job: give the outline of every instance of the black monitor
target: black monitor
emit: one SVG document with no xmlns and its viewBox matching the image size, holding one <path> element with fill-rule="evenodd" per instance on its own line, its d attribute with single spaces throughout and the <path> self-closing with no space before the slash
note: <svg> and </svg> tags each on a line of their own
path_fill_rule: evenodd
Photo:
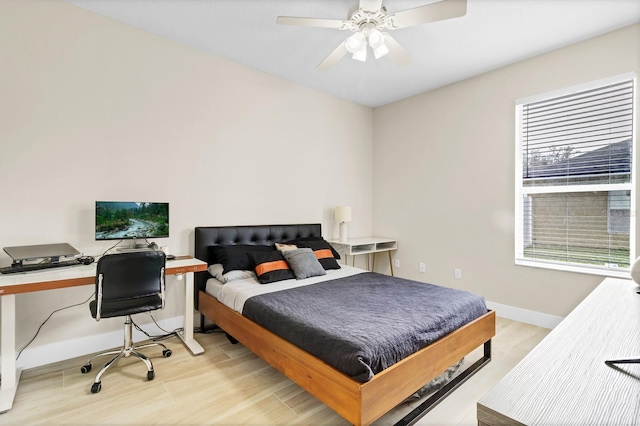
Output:
<svg viewBox="0 0 640 426">
<path fill-rule="evenodd" d="M 162 238 L 169 237 L 169 203 L 163 202 L 127 202 L 105 201 L 96 201 L 95 216 L 95 237 L 96 241 L 107 240 Z M 136 245 L 134 240 L 132 245 Z"/>
</svg>

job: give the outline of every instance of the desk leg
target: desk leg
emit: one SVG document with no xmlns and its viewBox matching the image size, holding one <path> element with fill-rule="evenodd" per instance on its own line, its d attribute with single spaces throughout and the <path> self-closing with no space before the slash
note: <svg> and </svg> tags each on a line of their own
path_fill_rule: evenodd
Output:
<svg viewBox="0 0 640 426">
<path fill-rule="evenodd" d="M 394 276 L 393 263 L 391 253 L 391 251 L 388 251 L 389 262 L 391 274 L 391 276 Z"/>
<path fill-rule="evenodd" d="M 0 385 L 0 413 L 4 413 L 10 410 L 12 407 L 20 376 L 21 370 L 16 368 L 15 335 L 15 294 L 1 296 L 1 336 L 0 340 L 1 348 L 1 356 L 2 378 Z"/>
<path fill-rule="evenodd" d="M 178 334 L 186 347 L 191 351 L 193 355 L 198 355 L 204 353 L 204 349 L 202 347 L 193 337 L 193 330 L 194 326 L 193 322 L 194 314 L 194 273 L 192 272 L 184 274 L 185 280 L 185 300 L 184 323 L 184 328 L 183 332 Z"/>
</svg>

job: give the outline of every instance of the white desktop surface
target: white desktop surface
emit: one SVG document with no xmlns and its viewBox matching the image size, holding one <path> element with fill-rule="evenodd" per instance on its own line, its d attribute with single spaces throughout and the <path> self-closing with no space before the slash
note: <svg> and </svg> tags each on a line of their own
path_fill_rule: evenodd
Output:
<svg viewBox="0 0 640 426">
<path fill-rule="evenodd" d="M 0 413 L 6 412 L 12 407 L 21 371 L 16 366 L 15 327 L 15 294 L 57 289 L 85 285 L 95 285 L 96 263 L 88 265 L 82 265 L 47 269 L 22 273 L 0 274 L 0 298 L 1 320 L 0 339 L 2 378 L 0 385 Z M 190 351 L 195 355 L 201 354 L 205 351 L 193 337 L 194 285 L 194 272 L 203 271 L 208 267 L 206 263 L 188 256 L 179 256 L 174 260 L 167 260 L 165 270 L 165 275 L 185 275 L 185 292 L 184 329 L 182 333 L 178 335 Z"/>
<path fill-rule="evenodd" d="M 627 279 L 606 278 L 580 304 L 482 398 L 477 402 L 477 417 L 479 425 L 528 425 L 532 426 L 561 425 L 640 425 L 640 369 L 637 364 L 627 364 L 609 368 L 604 360 L 634 358 L 640 356 L 640 295 L 636 294 L 639 288 L 635 282 Z"/>
<path fill-rule="evenodd" d="M 22 293 L 46 290 L 50 287 L 55 288 L 61 288 L 81 285 L 94 284 L 97 264 L 95 262 L 89 265 L 81 265 L 46 269 L 34 271 L 8 274 L 0 274 L 0 296 L 11 294 Z M 188 256 L 179 256 L 173 260 L 167 260 L 166 267 L 166 275 L 175 275 L 184 273 L 202 271 L 206 270 L 206 263 Z"/>
<path fill-rule="evenodd" d="M 0 295 L 16 293 L 30 292 L 39 290 L 34 290 L 24 289 L 23 291 L 11 288 L 15 286 L 28 285 L 39 282 L 49 282 L 65 280 L 72 280 L 82 278 L 92 278 L 92 284 L 95 280 L 96 268 L 96 262 L 89 265 L 81 265 L 46 269 L 34 271 L 8 274 L 0 274 Z"/>
</svg>

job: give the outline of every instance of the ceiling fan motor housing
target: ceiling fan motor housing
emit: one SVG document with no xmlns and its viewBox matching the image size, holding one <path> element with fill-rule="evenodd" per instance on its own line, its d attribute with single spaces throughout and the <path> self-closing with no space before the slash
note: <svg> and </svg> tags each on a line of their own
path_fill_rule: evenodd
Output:
<svg viewBox="0 0 640 426">
<path fill-rule="evenodd" d="M 354 11 L 350 16 L 344 29 L 348 29 L 354 32 L 366 30 L 373 28 L 380 30 L 391 27 L 388 26 L 390 16 L 387 15 L 387 10 L 385 6 L 382 6 L 377 12 L 368 12 L 360 8 Z"/>
</svg>

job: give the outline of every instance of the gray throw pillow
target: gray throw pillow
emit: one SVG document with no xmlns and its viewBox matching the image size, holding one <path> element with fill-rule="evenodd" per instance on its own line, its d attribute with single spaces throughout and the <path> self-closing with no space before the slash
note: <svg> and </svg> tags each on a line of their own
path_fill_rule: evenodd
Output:
<svg viewBox="0 0 640 426">
<path fill-rule="evenodd" d="M 290 267 L 293 271 L 297 279 L 302 279 L 315 276 L 326 275 L 326 271 L 325 270 L 316 257 L 311 248 L 300 248 L 293 250 L 285 251 L 282 253 Z"/>
</svg>

